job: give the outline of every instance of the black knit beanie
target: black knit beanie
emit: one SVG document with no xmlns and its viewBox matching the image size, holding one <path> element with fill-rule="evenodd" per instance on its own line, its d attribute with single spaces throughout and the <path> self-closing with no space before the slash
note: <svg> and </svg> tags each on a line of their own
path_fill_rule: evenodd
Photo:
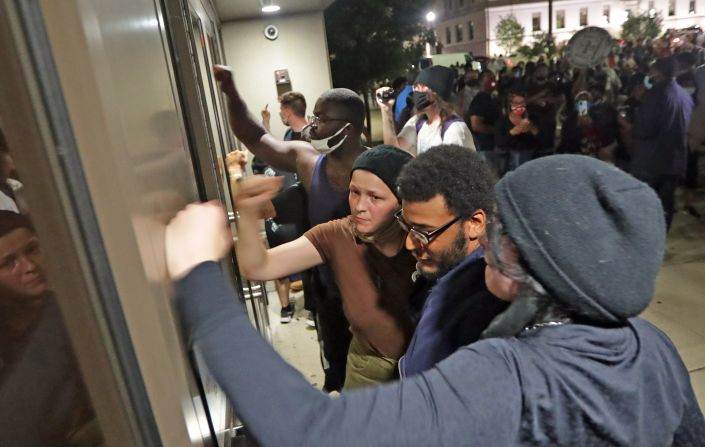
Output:
<svg viewBox="0 0 705 447">
<path fill-rule="evenodd" d="M 352 167 L 351 174 L 357 169 L 362 169 L 371 172 L 381 179 L 389 188 L 400 201 L 396 185 L 396 181 L 400 171 L 405 164 L 414 158 L 407 152 L 390 145 L 386 145 L 382 144 L 365 151 L 356 159 Z"/>
<path fill-rule="evenodd" d="M 618 322 L 637 315 L 646 308 L 653 296 L 656 276 L 663 259 L 666 233 L 662 206 L 656 194 L 650 187 L 611 165 L 589 157 L 573 155 L 557 155 L 538 159 L 525 164 L 505 176 L 495 187 L 497 207 L 504 227 L 517 248 L 525 266 L 556 300 L 566 305 L 581 317 L 598 322 Z"/>
<path fill-rule="evenodd" d="M 454 70 L 443 66 L 431 66 L 421 71 L 414 82 L 415 83 L 426 85 L 445 101 L 449 101 L 456 76 Z"/>
</svg>

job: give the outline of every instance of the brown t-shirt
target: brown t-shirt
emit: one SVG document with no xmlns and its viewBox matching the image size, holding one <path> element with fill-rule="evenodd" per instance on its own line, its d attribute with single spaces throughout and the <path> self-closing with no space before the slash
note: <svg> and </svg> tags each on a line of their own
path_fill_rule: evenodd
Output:
<svg viewBox="0 0 705 447">
<path fill-rule="evenodd" d="M 415 268 L 415 259 L 403 246 L 398 254 L 390 258 L 379 252 L 373 245 L 361 242 L 353 235 L 351 218 L 347 217 L 318 225 L 306 232 L 305 236 L 311 241 L 323 259 L 332 269 L 341 294 L 344 311 L 353 331 L 357 337 L 385 356 L 396 359 L 402 355 L 413 332 L 413 328 L 409 314 L 409 299 L 413 285 L 411 276 Z"/>
</svg>

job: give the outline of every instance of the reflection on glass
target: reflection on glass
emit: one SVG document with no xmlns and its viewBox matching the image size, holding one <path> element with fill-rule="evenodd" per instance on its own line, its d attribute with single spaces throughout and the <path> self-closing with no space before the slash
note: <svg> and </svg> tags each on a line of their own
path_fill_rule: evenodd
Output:
<svg viewBox="0 0 705 447">
<path fill-rule="evenodd" d="M 43 267 L 41 245 L 28 217 L 18 212 L 27 210 L 17 196 L 22 184 L 15 178 L 14 167 L 4 142 L 0 140 L 0 202 L 8 206 L 0 210 L 0 446 L 97 446 L 103 444 L 103 438 L 86 391 L 58 305 L 56 296 L 51 292 Z"/>
</svg>

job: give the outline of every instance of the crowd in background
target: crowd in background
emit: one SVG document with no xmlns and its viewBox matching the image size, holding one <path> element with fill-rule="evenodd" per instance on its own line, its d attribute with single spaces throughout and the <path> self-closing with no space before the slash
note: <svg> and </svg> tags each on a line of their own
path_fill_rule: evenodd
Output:
<svg viewBox="0 0 705 447">
<path fill-rule="evenodd" d="M 685 186 L 685 210 L 697 218 L 701 215 L 693 205 L 693 194 L 698 185 L 698 156 L 705 152 L 705 66 L 704 34 L 694 30 L 683 32 L 671 30 L 658 39 L 642 39 L 635 41 L 615 41 L 607 58 L 592 68 L 575 68 L 559 51 L 552 55 L 546 54 L 527 60 L 506 57 L 469 59 L 465 66 L 456 65 L 450 68 L 455 72 L 454 94 L 442 99 L 452 104 L 471 132 L 475 147 L 499 176 L 532 159 L 558 153 L 573 153 L 587 155 L 614 164 L 652 186 L 662 198 L 669 226 L 674 212 L 675 187 Z M 392 84 L 397 96 L 394 119 L 398 132 L 416 112 L 411 84 L 400 78 Z"/>
</svg>

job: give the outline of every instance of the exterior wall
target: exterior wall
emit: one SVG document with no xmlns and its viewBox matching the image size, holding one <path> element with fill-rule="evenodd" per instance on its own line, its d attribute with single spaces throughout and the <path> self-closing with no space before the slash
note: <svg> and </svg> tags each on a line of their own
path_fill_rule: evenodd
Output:
<svg viewBox="0 0 705 447">
<path fill-rule="evenodd" d="M 443 45 L 443 53 L 472 51 L 474 55 L 496 56 L 507 52 L 496 44 L 495 27 L 502 17 L 513 14 L 525 29 L 525 43 L 531 43 L 534 32 L 532 25 L 533 13 L 540 13 L 541 31 L 546 32 L 548 28 L 548 2 L 526 2 L 518 1 L 510 3 L 503 0 L 463 0 L 463 6 L 459 7 L 459 0 L 436 0 L 434 6 L 439 17 L 435 27 L 437 37 Z M 634 12 L 650 10 L 650 0 L 642 0 L 635 2 L 596 0 L 556 0 L 553 4 L 553 33 L 557 42 L 569 40 L 572 35 L 583 27 L 579 22 L 581 8 L 588 8 L 588 17 L 587 26 L 597 26 L 605 28 L 614 36 L 619 36 L 622 24 L 626 18 L 628 8 Z M 668 16 L 669 0 L 654 0 L 653 7 L 663 15 L 663 30 L 670 28 L 683 28 L 695 25 L 705 27 L 705 0 L 695 0 L 695 14 L 689 14 L 690 0 L 675 0 L 675 15 Z M 561 10 L 565 12 L 565 28 L 557 28 L 556 15 Z M 468 21 L 475 24 L 474 40 L 468 40 Z M 459 23 L 463 26 L 463 40 L 457 41 L 455 29 Z M 603 15 L 603 9 L 606 5 L 610 7 L 610 19 L 608 24 Z M 451 30 L 451 42 L 447 44 L 446 35 L 446 28 Z"/>
<path fill-rule="evenodd" d="M 228 22 L 222 24 L 223 45 L 227 63 L 233 68 L 237 87 L 251 112 L 258 117 L 261 110 L 267 103 L 272 114 L 271 123 L 271 133 L 279 138 L 283 137 L 285 129 L 279 118 L 278 92 L 274 77 L 274 71 L 278 69 L 288 69 L 293 90 L 303 93 L 307 101 L 307 114 L 311 114 L 315 101 L 322 92 L 331 88 L 332 83 L 331 79 L 323 12 L 296 15 L 253 20 Z M 273 41 L 266 39 L 262 31 L 268 24 L 273 24 L 279 28 L 279 37 Z"/>
<path fill-rule="evenodd" d="M 557 42 L 567 41 L 577 31 L 583 28 L 580 24 L 580 11 L 583 7 L 588 9 L 587 26 L 599 26 L 605 28 L 614 35 L 618 35 L 621 29 L 621 25 L 627 16 L 620 2 L 611 3 L 601 0 L 568 0 L 554 2 L 553 11 L 554 37 Z M 507 52 L 497 45 L 495 29 L 499 20 L 512 13 L 525 29 L 525 43 L 532 43 L 532 19 L 534 13 L 540 13 L 540 32 L 548 32 L 548 2 L 535 2 L 515 5 L 495 7 L 488 8 L 488 22 L 486 30 L 488 36 L 488 54 L 494 56 Z M 565 11 L 565 28 L 556 28 L 557 23 L 556 16 L 558 11 Z M 610 23 L 608 24 L 603 17 L 603 6 L 610 6 Z"/>
</svg>

